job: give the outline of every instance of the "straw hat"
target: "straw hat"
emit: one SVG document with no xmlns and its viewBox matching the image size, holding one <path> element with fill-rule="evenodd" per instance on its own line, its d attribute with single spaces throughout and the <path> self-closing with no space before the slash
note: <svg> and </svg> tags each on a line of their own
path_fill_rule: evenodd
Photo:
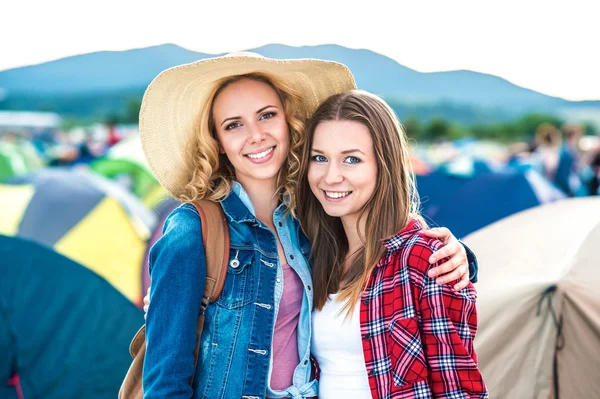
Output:
<svg viewBox="0 0 600 399">
<path fill-rule="evenodd" d="M 149 85 L 143 97 L 139 123 L 142 145 L 148 163 L 158 181 L 177 199 L 192 176 L 192 168 L 187 167 L 184 160 L 186 147 L 194 135 L 194 125 L 198 120 L 199 113 L 207 101 L 215 81 L 225 77 L 255 72 L 264 72 L 278 77 L 291 87 L 299 92 L 307 115 L 312 114 L 318 105 L 329 96 L 355 89 L 356 85 L 352 74 L 346 66 L 335 62 L 312 59 L 277 60 L 266 58 L 254 53 L 243 52 L 230 54 L 226 56 L 207 59 L 174 67 L 161 72 Z"/>
</svg>

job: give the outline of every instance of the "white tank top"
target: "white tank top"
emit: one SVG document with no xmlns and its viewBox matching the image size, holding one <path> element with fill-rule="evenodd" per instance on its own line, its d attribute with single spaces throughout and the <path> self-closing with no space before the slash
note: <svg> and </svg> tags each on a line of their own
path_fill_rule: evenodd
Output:
<svg viewBox="0 0 600 399">
<path fill-rule="evenodd" d="M 318 362 L 320 370 L 319 389 L 319 399 L 372 399 L 365 365 L 360 328 L 359 304 L 356 305 L 351 318 L 346 318 L 346 312 L 339 314 L 344 304 L 336 301 L 337 294 L 332 294 L 321 311 L 314 310 L 312 314 L 313 332 L 311 347 L 311 352 Z"/>
</svg>

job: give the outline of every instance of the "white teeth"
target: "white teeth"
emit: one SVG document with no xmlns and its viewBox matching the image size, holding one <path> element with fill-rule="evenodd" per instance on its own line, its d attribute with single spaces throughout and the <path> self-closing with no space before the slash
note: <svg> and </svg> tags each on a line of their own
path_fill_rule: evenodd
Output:
<svg viewBox="0 0 600 399">
<path fill-rule="evenodd" d="M 247 154 L 247 156 L 253 159 L 260 159 L 265 157 L 269 154 L 274 150 L 274 147 L 271 147 L 271 148 L 260 153 L 254 154 Z"/>
<path fill-rule="evenodd" d="M 331 198 L 342 198 L 347 196 L 351 193 L 350 191 L 344 192 L 337 192 L 325 191 L 326 195 Z"/>
</svg>

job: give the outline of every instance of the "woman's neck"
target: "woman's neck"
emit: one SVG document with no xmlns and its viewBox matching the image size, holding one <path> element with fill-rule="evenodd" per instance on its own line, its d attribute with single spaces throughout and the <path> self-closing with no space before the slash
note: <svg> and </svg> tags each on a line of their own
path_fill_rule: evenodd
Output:
<svg viewBox="0 0 600 399">
<path fill-rule="evenodd" d="M 360 238 L 365 236 L 365 223 L 363 218 L 357 227 L 357 217 L 348 217 L 346 218 L 342 217 L 341 220 L 346 236 L 348 243 L 348 252 L 345 264 L 344 265 L 344 272 L 348 269 L 351 264 L 354 257 L 354 254 L 364 246 L 364 241 Z"/>
<path fill-rule="evenodd" d="M 260 220 L 269 225 L 272 224 L 272 220 L 273 214 L 279 203 L 279 199 L 277 195 L 277 184 L 276 180 L 261 180 L 243 181 L 246 179 L 238 179 L 238 181 L 242 186 L 248 195 L 255 211 L 255 216 Z"/>
</svg>

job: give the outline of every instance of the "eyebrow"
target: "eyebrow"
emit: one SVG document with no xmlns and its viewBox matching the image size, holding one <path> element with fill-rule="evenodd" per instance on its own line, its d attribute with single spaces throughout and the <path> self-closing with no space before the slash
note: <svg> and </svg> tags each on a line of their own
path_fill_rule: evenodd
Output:
<svg viewBox="0 0 600 399">
<path fill-rule="evenodd" d="M 341 154 L 349 154 L 355 152 L 359 152 L 365 155 L 361 150 L 357 149 L 349 149 L 351 150 L 346 150 L 341 152 Z M 316 149 L 311 149 L 312 152 L 315 152 L 320 154 L 324 154 L 324 152 L 320 150 Z"/>
<path fill-rule="evenodd" d="M 232 120 L 241 119 L 241 116 L 234 116 L 225 119 L 222 121 L 221 126 L 226 122 Z M 276 108 L 277 108 L 276 106 L 272 105 L 268 105 L 256 111 L 256 114 L 258 114 L 271 107 Z"/>
</svg>

